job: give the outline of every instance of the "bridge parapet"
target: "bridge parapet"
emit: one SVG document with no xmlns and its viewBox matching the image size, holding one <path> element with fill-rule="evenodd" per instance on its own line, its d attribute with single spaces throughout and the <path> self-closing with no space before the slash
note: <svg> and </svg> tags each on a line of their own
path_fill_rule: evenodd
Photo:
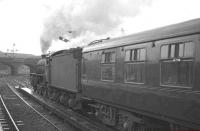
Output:
<svg viewBox="0 0 200 131">
<path fill-rule="evenodd" d="M 30 68 L 30 72 L 34 72 L 35 68 L 37 63 L 40 58 L 17 58 L 13 57 L 15 58 L 11 57 L 0 57 L 0 63 L 8 66 L 11 68 L 11 74 L 13 75 L 17 75 L 19 67 L 23 65 L 25 65 L 29 67 Z"/>
</svg>

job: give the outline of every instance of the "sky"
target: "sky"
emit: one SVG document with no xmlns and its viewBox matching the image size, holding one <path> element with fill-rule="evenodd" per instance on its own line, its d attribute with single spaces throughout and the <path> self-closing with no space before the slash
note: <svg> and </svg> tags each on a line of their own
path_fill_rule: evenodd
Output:
<svg viewBox="0 0 200 131">
<path fill-rule="evenodd" d="M 9 52 L 13 49 L 13 44 L 15 44 L 14 50 L 18 53 L 25 53 L 37 55 L 41 55 L 41 54 L 68 48 L 87 45 L 94 40 L 109 37 L 113 38 L 116 37 L 135 33 L 184 21 L 197 18 L 200 18 L 200 0 L 16 0 L 0 0 L 0 51 Z M 67 43 L 59 40 L 59 35 L 69 40 Z"/>
</svg>

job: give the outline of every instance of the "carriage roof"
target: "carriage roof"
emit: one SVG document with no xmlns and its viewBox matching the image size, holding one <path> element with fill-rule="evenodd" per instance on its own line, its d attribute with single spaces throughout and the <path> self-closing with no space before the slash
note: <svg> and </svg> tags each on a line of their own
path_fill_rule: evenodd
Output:
<svg viewBox="0 0 200 131">
<path fill-rule="evenodd" d="M 180 23 L 167 26 L 151 30 L 138 33 L 121 37 L 115 38 L 97 43 L 93 45 L 88 46 L 83 49 L 83 52 L 89 52 L 91 51 L 104 49 L 117 47 L 132 44 L 137 44 L 142 43 L 159 40 L 176 37 L 188 35 L 196 34 L 200 33 L 200 18 L 196 19 Z"/>
</svg>

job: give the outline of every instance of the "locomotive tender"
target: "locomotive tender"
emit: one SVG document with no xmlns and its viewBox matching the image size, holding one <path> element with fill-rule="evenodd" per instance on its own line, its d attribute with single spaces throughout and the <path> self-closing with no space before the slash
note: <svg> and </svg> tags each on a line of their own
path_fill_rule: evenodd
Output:
<svg viewBox="0 0 200 131">
<path fill-rule="evenodd" d="M 36 91 L 43 95 L 64 105 L 76 109 L 80 109 L 94 114 L 100 120 L 107 125 L 112 126 L 120 130 L 126 131 L 160 130 L 200 129 L 200 52 L 200 19 L 196 19 L 185 22 L 127 36 L 111 39 L 103 40 L 83 48 L 75 48 L 67 50 L 62 50 L 57 52 L 46 58 L 46 62 L 44 66 L 45 72 L 43 82 L 39 82 L 35 79 L 32 79 L 33 86 L 36 87 Z M 35 74 L 31 74 L 32 78 L 40 78 Z"/>
</svg>

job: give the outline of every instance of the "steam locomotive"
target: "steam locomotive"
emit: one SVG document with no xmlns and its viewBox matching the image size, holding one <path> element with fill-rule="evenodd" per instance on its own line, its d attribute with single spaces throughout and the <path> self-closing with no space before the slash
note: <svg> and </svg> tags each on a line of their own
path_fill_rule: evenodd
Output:
<svg viewBox="0 0 200 131">
<path fill-rule="evenodd" d="M 54 53 L 40 60 L 38 67 L 42 71 L 31 74 L 31 79 L 34 90 L 40 94 L 69 108 L 76 110 L 80 110 L 91 113 L 103 123 L 122 131 L 138 131 L 161 130 L 166 130 L 170 131 L 185 129 L 200 129 L 200 52 L 200 19 L 195 19 L 189 21 L 135 34 L 112 39 L 106 39 L 94 42 L 83 48 L 74 48 L 67 50 L 62 50 Z"/>
</svg>

